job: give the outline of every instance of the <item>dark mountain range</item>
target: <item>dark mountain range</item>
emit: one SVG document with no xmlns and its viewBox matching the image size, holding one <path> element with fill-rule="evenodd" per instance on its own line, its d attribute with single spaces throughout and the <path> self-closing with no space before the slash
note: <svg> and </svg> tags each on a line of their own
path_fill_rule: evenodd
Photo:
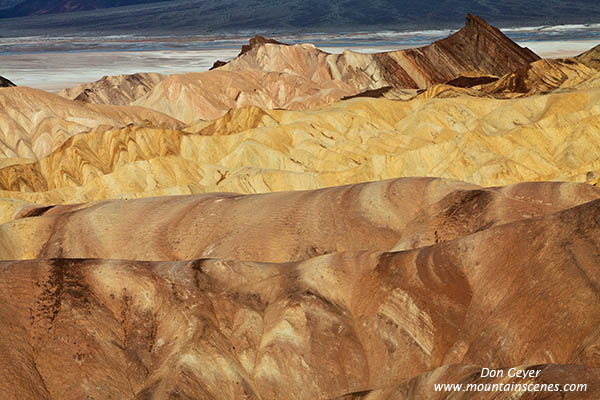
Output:
<svg viewBox="0 0 600 400">
<path fill-rule="evenodd" d="M 391 29 L 422 29 L 459 27 L 464 20 L 464 15 L 469 12 L 480 15 L 492 23 L 501 26 L 513 26 L 573 23 L 588 23 L 600 21 L 600 2 L 593 0 L 508 0 L 501 2 L 486 0 L 446 0 L 438 1 L 406 0 L 332 0 L 327 2 L 314 0 L 248 0 L 242 1 L 218 0 L 62 0 L 55 2 L 48 0 L 26 0 L 11 8 L 0 10 L 0 18 L 5 18 L 0 27 L 0 35 L 20 35 L 36 31 L 109 32 L 220 32 L 245 30 L 282 32 L 313 31 L 345 31 Z M 10 19 L 27 15 L 27 19 Z"/>
<path fill-rule="evenodd" d="M 18 4 L 23 2 L 23 0 L 0 0 L 0 10 L 3 10 L 14 6 Z"/>
<path fill-rule="evenodd" d="M 45 0 L 25 0 L 2 11 L 2 17 L 7 18 L 51 14 L 56 14 L 80 11 L 93 10 L 116 7 L 140 4 L 145 4 L 170 0 L 61 0 L 57 1 Z"/>
</svg>

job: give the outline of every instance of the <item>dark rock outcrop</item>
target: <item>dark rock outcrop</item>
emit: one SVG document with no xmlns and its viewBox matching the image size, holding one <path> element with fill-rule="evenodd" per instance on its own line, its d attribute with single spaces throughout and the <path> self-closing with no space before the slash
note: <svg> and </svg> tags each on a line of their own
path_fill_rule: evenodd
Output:
<svg viewBox="0 0 600 400">
<path fill-rule="evenodd" d="M 468 77 L 462 76 L 447 82 L 448 85 L 458 87 L 465 88 L 469 88 L 480 85 L 487 84 L 497 81 L 500 78 L 488 76 Z"/>
<path fill-rule="evenodd" d="M 1 76 L 0 77 L 0 87 L 12 87 L 16 86 L 14 83 L 7 79 Z"/>
</svg>

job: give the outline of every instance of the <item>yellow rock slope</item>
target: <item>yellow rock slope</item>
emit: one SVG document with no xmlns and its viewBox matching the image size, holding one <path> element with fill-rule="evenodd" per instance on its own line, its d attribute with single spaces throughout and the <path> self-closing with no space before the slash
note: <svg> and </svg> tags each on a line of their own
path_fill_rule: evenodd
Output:
<svg viewBox="0 0 600 400">
<path fill-rule="evenodd" d="M 11 166 L 0 170 L 1 196 L 40 203 L 80 202 L 109 198 L 224 191 L 247 193 L 308 189 L 405 176 L 433 176 L 459 180 L 484 186 L 509 184 L 525 181 L 558 180 L 594 183 L 598 181 L 600 166 L 600 137 L 596 134 L 600 128 L 600 89 L 594 88 L 506 100 L 461 95 L 444 99 L 420 97 L 404 102 L 381 99 L 357 98 L 323 108 L 301 112 L 247 108 L 234 110 L 218 120 L 189 127 L 187 131 L 137 127 L 93 131 L 75 136 L 46 158 L 32 164 Z"/>
</svg>

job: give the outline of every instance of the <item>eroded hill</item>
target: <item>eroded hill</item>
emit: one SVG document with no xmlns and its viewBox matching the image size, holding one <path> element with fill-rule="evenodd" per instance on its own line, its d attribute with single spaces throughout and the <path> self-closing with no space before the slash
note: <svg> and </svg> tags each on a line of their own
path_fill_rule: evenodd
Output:
<svg viewBox="0 0 600 400">
<path fill-rule="evenodd" d="M 166 76 L 156 73 L 138 73 L 129 75 L 107 76 L 95 82 L 80 85 L 76 87 L 62 90 L 59 94 L 64 97 L 73 100 L 96 104 L 127 105 L 136 100 L 142 97 L 152 90 Z"/>
<path fill-rule="evenodd" d="M 188 127 L 184 130 L 131 127 L 119 129 L 99 129 L 72 137 L 54 152 L 37 162 L 0 168 L 0 186 L 2 196 L 44 204 L 88 201 L 119 197 L 127 198 L 220 191 L 247 193 L 309 189 L 404 176 L 433 176 L 460 180 L 483 186 L 511 184 L 526 181 L 561 180 L 596 184 L 600 176 L 600 142 L 596 133 L 600 122 L 597 105 L 600 89 L 594 88 L 506 100 L 462 95 L 444 98 L 422 96 L 407 102 L 365 98 L 352 99 L 324 108 L 300 112 L 247 108 L 235 110 L 216 120 Z"/>
<path fill-rule="evenodd" d="M 184 126 L 180 122 L 159 112 L 139 107 L 124 107 L 104 105 L 95 105 L 67 100 L 59 96 L 39 90 L 25 87 L 13 87 L 0 90 L 0 165 L 8 159 L 15 158 L 34 160 L 44 157 L 56 150 L 70 137 L 102 126 L 109 127 L 121 127 L 131 125 L 166 127 L 176 128 Z"/>
</svg>

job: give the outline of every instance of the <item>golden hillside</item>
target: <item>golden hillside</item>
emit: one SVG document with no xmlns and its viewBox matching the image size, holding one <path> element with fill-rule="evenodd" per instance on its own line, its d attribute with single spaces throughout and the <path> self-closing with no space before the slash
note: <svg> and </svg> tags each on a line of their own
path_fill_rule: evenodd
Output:
<svg viewBox="0 0 600 400">
<path fill-rule="evenodd" d="M 245 193 L 308 189 L 405 176 L 432 176 L 459 180 L 483 186 L 508 184 L 526 181 L 560 180 L 597 183 L 600 173 L 600 138 L 596 133 L 600 126 L 600 111 L 596 106 L 600 98 L 600 87 L 506 100 L 463 95 L 447 98 L 431 98 L 421 96 L 409 101 L 363 98 L 348 100 L 323 108 L 300 112 L 246 108 L 232 111 L 220 119 L 181 130 L 134 127 L 93 131 L 75 136 L 46 158 L 32 164 L 12 166 L 0 169 L 1 196 L 41 203 L 83 202 L 121 196 L 130 197 L 222 191 Z"/>
</svg>

